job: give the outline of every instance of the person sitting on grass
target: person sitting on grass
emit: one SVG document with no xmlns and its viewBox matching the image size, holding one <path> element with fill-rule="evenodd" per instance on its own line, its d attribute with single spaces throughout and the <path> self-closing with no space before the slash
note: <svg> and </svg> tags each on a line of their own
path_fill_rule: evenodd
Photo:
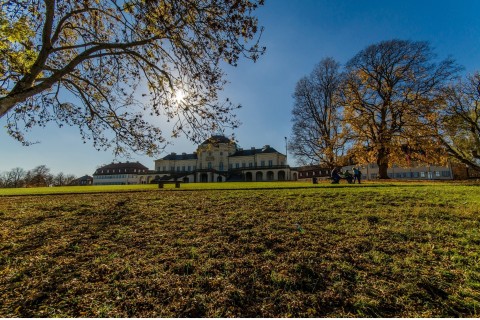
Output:
<svg viewBox="0 0 480 320">
<path fill-rule="evenodd" d="M 338 184 L 341 178 L 339 172 L 340 171 L 336 168 L 334 168 L 331 173 L 332 184 Z"/>
<path fill-rule="evenodd" d="M 343 175 L 344 175 L 344 177 L 350 185 L 353 181 L 353 175 L 348 171 L 350 170 L 346 170 Z"/>
</svg>

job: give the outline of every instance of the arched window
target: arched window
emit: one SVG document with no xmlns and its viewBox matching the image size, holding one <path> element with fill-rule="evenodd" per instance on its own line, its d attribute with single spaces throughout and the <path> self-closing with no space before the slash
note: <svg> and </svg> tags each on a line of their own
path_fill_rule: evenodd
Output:
<svg viewBox="0 0 480 320">
<path fill-rule="evenodd" d="M 267 174 L 267 181 L 271 181 L 274 180 L 274 173 L 272 171 L 268 171 Z"/>
</svg>

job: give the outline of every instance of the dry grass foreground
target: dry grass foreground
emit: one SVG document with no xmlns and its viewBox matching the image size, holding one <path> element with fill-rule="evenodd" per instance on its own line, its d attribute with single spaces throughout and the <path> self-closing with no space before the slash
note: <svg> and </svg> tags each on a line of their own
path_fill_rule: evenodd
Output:
<svg viewBox="0 0 480 320">
<path fill-rule="evenodd" d="M 479 186 L 450 185 L 356 186 L 341 188 L 177 191 L 171 190 L 119 193 L 30 196 L 0 197 L 0 317 L 288 317 L 429 317 L 480 316 L 480 205 Z"/>
</svg>

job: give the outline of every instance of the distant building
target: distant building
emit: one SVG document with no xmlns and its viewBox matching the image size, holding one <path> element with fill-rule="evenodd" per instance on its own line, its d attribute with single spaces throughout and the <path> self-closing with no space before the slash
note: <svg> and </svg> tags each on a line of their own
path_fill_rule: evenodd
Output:
<svg viewBox="0 0 480 320">
<path fill-rule="evenodd" d="M 76 186 L 83 186 L 92 185 L 93 183 L 93 177 L 88 175 L 86 175 L 72 181 L 69 185 Z"/>
<path fill-rule="evenodd" d="M 307 165 L 309 166 L 304 166 L 296 168 L 298 172 L 298 180 L 309 181 L 313 179 L 313 178 L 322 179 L 328 179 L 330 176 L 330 170 L 327 168 L 323 166 L 319 165 Z"/>
<path fill-rule="evenodd" d="M 388 177 L 392 179 L 419 180 L 450 180 L 454 179 L 453 171 L 451 166 L 428 165 L 421 163 L 414 163 L 409 167 L 400 167 L 394 164 L 387 170 Z M 362 180 L 374 180 L 378 179 L 378 175 L 379 169 L 377 164 L 372 163 L 367 165 L 359 165 L 362 176 Z M 341 168 L 342 171 L 348 170 L 351 172 L 356 165 L 349 165 Z"/>
<path fill-rule="evenodd" d="M 261 148 L 242 149 L 233 141 L 222 135 L 214 135 L 200 144 L 195 152 L 189 154 L 185 153 L 180 154 L 172 153 L 161 159 L 155 160 L 155 172 L 143 175 L 140 179 L 140 183 L 149 183 L 161 180 L 179 180 L 185 182 L 214 182 L 237 181 L 274 181 L 295 180 L 297 177 L 297 173 L 292 171 L 287 164 L 286 156 L 268 145 Z"/>
<path fill-rule="evenodd" d="M 138 162 L 128 162 L 124 163 L 112 163 L 101 167 L 97 169 L 93 175 L 93 185 L 118 185 L 139 184 L 141 176 L 149 172 L 148 168 Z"/>
</svg>

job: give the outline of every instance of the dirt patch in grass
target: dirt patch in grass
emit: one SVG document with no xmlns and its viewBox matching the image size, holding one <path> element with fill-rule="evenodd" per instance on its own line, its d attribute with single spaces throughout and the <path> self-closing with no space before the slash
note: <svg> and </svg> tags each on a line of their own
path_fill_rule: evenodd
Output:
<svg viewBox="0 0 480 320">
<path fill-rule="evenodd" d="M 368 188 L 277 190 L 154 191 L 115 194 L 3 197 L 0 206 L 0 317 L 326 317 L 434 317 L 479 316 L 480 300 L 480 236 L 479 199 L 474 186 L 451 186 L 447 189 L 421 186 L 405 188 Z"/>
</svg>

